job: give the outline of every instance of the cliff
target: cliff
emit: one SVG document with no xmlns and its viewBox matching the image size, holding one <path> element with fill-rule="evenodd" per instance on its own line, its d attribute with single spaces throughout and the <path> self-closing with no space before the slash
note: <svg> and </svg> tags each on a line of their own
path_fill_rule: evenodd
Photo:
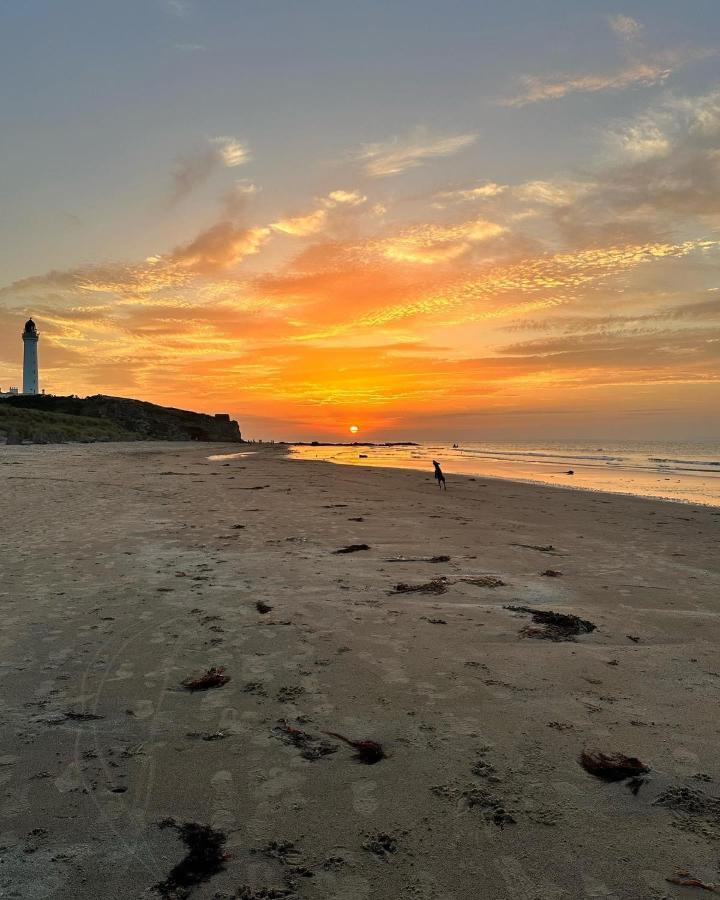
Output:
<svg viewBox="0 0 720 900">
<path fill-rule="evenodd" d="M 194 440 L 217 442 L 242 442 L 239 425 L 226 414 L 210 415 L 162 406 L 138 400 L 100 395 L 85 398 L 44 395 L 20 396 L 0 399 L 0 431 L 11 429 L 10 416 L 15 413 L 16 425 L 20 426 L 18 438 L 32 440 L 62 440 L 62 437 L 43 437 L 42 415 L 49 416 L 45 424 L 54 435 L 61 434 L 63 424 L 69 431 L 66 440 L 76 440 L 84 438 L 71 436 L 70 432 L 86 429 L 88 440 Z M 36 416 L 31 422 L 23 413 L 33 412 Z M 28 429 L 33 430 L 35 437 L 27 434 Z"/>
</svg>

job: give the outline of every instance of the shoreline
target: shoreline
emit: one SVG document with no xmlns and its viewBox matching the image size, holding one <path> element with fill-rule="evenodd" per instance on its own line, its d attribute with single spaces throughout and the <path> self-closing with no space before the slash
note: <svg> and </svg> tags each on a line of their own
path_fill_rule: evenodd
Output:
<svg viewBox="0 0 720 900">
<path fill-rule="evenodd" d="M 720 508 L 720 498 L 714 498 L 704 501 L 696 499 L 680 497 L 670 497 L 636 491 L 619 489 L 612 490 L 605 487 L 596 487 L 589 485 L 567 483 L 563 484 L 530 477 L 522 477 L 513 473 L 491 474 L 475 470 L 471 472 L 457 472 L 444 463 L 443 471 L 454 478 L 489 479 L 530 485 L 614 496 L 636 497 L 671 503 L 709 508 Z M 288 458 L 305 462 L 324 462 L 335 465 L 368 470 L 379 469 L 417 472 L 421 473 L 430 471 L 429 466 L 422 467 L 417 465 L 386 465 L 340 459 L 325 459 L 293 454 L 293 447 L 312 448 L 309 444 L 286 444 Z M 685 473 L 685 478 L 704 477 L 695 473 Z M 551 474 L 562 476 L 568 473 L 556 472 Z M 328 446 L 348 446 L 346 445 L 324 445 Z M 608 474 L 603 468 L 602 474 Z M 576 463 L 579 471 L 581 465 Z"/>
<path fill-rule="evenodd" d="M 720 509 L 720 504 L 712 503 L 702 503 L 697 501 L 678 498 L 671 498 L 621 491 L 612 491 L 578 485 L 564 485 L 507 476 L 482 474 L 472 475 L 445 470 L 446 474 L 458 479 L 473 481 L 488 480 L 512 483 L 563 491 L 597 494 L 610 497 L 624 497 L 657 502 L 694 506 L 705 509 Z M 369 470 L 382 469 L 389 472 L 396 471 L 424 473 L 422 469 L 413 467 L 370 465 L 366 465 L 325 460 L 310 460 L 293 457 L 289 451 L 285 456 L 289 461 L 312 462 Z"/>
<path fill-rule="evenodd" d="M 720 837 L 718 727 L 708 708 L 720 689 L 717 661 L 720 644 L 720 522 L 712 509 L 497 479 L 459 477 L 440 493 L 428 472 L 334 465 L 290 465 L 283 446 L 257 446 L 245 457 L 208 461 L 237 445 L 144 443 L 10 448 L 0 458 L 9 531 L 0 566 L 5 625 L 0 640 L 4 724 L 0 893 L 25 900 L 156 900 L 187 852 L 179 829 L 186 822 L 209 828 L 223 857 L 192 890 L 193 900 L 276 897 L 304 900 L 515 900 L 519 895 L 550 900 L 572 897 L 676 897 L 667 881 L 680 866 L 712 882 Z M 636 756 L 652 770 L 636 792 L 589 774 L 577 761 L 585 748 Z M 591 631 L 548 635 L 524 609 L 554 611 L 593 626 Z M 380 743 L 385 757 L 364 765 L 337 735 Z M 192 692 L 184 684 L 215 666 L 228 681 Z"/>
</svg>

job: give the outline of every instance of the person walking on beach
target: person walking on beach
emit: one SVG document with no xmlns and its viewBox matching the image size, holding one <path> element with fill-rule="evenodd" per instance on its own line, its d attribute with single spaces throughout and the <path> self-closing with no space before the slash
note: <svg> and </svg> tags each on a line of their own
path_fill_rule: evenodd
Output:
<svg viewBox="0 0 720 900">
<path fill-rule="evenodd" d="M 441 469 L 440 465 L 437 461 L 433 460 L 434 472 L 434 476 L 437 480 L 439 488 L 447 490 L 445 477 Z"/>
</svg>

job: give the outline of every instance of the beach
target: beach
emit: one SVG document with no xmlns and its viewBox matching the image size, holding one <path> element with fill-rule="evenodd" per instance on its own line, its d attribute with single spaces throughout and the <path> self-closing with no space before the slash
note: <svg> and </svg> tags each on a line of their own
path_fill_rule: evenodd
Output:
<svg viewBox="0 0 720 900">
<path fill-rule="evenodd" d="M 187 442 L 4 447 L 0 456 L 2 523 L 0 668 L 2 732 L 0 751 L 0 898 L 286 898 L 350 900 L 535 900 L 682 898 L 705 894 L 675 881 L 720 882 L 720 765 L 718 761 L 720 674 L 720 508 L 450 474 L 446 493 L 438 491 L 431 473 L 288 459 L 284 448 Z M 615 782 L 593 776 L 578 760 L 585 749 L 635 757 L 650 771 Z M 534 620 L 532 609 L 578 617 L 575 630 Z M 380 743 L 381 750 L 353 746 L 343 739 Z"/>
</svg>

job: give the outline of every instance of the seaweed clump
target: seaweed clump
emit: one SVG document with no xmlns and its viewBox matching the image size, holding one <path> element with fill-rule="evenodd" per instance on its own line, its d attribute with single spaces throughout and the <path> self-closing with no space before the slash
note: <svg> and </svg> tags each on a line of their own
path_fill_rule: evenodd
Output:
<svg viewBox="0 0 720 900">
<path fill-rule="evenodd" d="M 593 623 L 572 614 L 557 613 L 553 611 L 536 609 L 526 606 L 517 606 L 511 605 L 505 607 L 506 609 L 531 615 L 533 624 L 540 627 L 526 626 L 520 632 L 523 636 L 555 641 L 572 640 L 576 635 L 590 633 L 598 627 Z"/>
<path fill-rule="evenodd" d="M 171 871 L 165 880 L 155 885 L 154 889 L 164 898 L 171 900 L 189 897 L 194 887 L 208 880 L 225 868 L 226 855 L 224 849 L 227 838 L 223 832 L 214 829 L 208 825 L 203 825 L 193 822 L 187 822 L 180 825 L 170 817 L 158 823 L 161 829 L 174 828 L 187 848 L 187 854 Z"/>
</svg>

